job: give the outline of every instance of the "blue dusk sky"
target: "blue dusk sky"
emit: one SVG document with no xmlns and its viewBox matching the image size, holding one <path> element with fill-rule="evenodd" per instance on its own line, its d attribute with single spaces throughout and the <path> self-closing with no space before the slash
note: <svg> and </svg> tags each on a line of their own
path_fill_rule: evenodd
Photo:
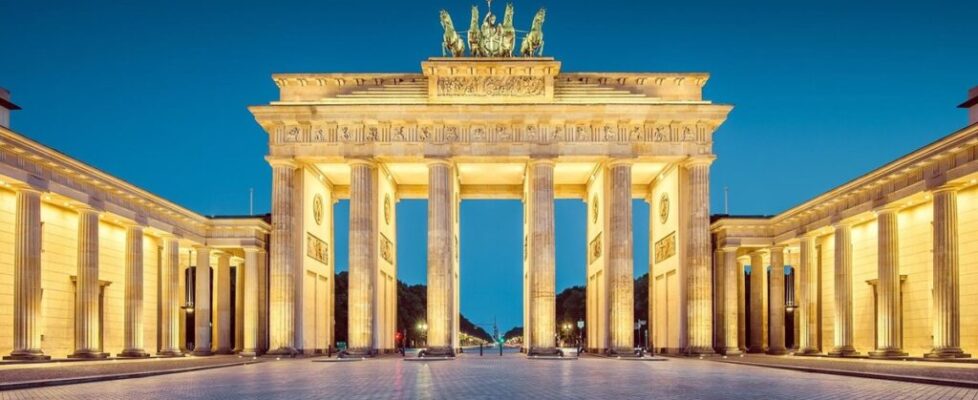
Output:
<svg viewBox="0 0 978 400">
<path fill-rule="evenodd" d="M 468 7 L 478 0 L 370 1 L 167 1 L 163 2 L 0 0 L 0 87 L 11 89 L 14 101 L 25 109 L 12 116 L 15 130 L 193 210 L 208 214 L 247 214 L 249 188 L 255 188 L 255 213 L 269 212 L 271 177 L 265 156 L 267 138 L 245 107 L 274 101 L 278 91 L 269 76 L 278 72 L 417 72 L 421 59 L 440 54 L 439 8 L 448 8 L 460 27 L 467 26 Z M 731 214 L 775 214 L 965 126 L 966 112 L 955 108 L 978 81 L 978 42 L 974 34 L 978 1 L 895 2 L 891 1 L 559 1 L 515 0 L 517 29 L 526 29 L 537 7 L 547 6 L 546 53 L 562 61 L 564 71 L 704 71 L 712 74 L 704 96 L 736 107 L 716 136 L 716 160 L 711 174 L 713 211 L 723 212 L 723 187 L 728 187 Z M 521 204 L 517 201 L 464 201 L 462 207 L 462 312 L 483 325 L 496 317 L 502 330 L 521 323 Z M 575 200 L 557 201 L 557 289 L 584 283 L 584 204 Z M 425 281 L 426 201 L 404 200 L 398 206 L 400 279 L 415 284 Z M 635 208 L 636 276 L 647 271 L 648 207 L 638 201 Z M 337 268 L 347 269 L 347 203 L 337 204 Z"/>
</svg>

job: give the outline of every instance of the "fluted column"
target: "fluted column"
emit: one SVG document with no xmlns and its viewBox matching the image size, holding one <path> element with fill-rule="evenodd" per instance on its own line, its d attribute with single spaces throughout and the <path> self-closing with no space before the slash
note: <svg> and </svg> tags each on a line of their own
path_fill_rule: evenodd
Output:
<svg viewBox="0 0 978 400">
<path fill-rule="evenodd" d="M 376 173 L 374 164 L 364 160 L 353 160 L 351 164 L 350 199 L 349 269 L 348 298 L 348 327 L 349 353 L 355 355 L 370 355 L 374 353 L 373 321 L 373 278 L 376 274 L 377 262 L 376 217 Z"/>
<path fill-rule="evenodd" d="M 179 276 L 180 272 L 179 261 L 179 240 L 173 237 L 164 237 L 161 272 L 160 294 L 162 303 L 160 320 L 161 330 L 160 347 L 159 356 L 180 356 L 184 354 L 180 351 L 179 337 L 180 311 Z"/>
<path fill-rule="evenodd" d="M 148 357 L 149 355 L 144 349 L 143 300 L 143 228 L 137 225 L 128 225 L 126 235 L 125 264 L 124 332 L 124 350 L 118 355 L 122 357 Z"/>
<path fill-rule="evenodd" d="M 852 356 L 858 354 L 853 346 L 852 262 L 851 226 L 845 223 L 839 223 L 835 225 L 834 288 L 835 299 L 834 308 L 835 325 L 834 334 L 834 348 L 829 354 L 835 356 Z"/>
<path fill-rule="evenodd" d="M 709 191 L 709 174 L 713 157 L 698 157 L 690 160 L 684 166 L 688 172 L 688 180 L 689 190 L 684 192 L 689 194 L 690 198 L 683 201 L 689 205 L 688 236 L 688 249 L 687 256 L 689 268 L 688 285 L 686 294 L 687 306 L 687 354 L 713 354 L 712 340 L 713 322 L 712 316 L 713 300 L 711 272 L 710 204 Z"/>
<path fill-rule="evenodd" d="M 257 348 L 259 352 L 266 352 L 269 348 L 269 335 L 268 331 L 269 323 L 269 301 L 268 296 L 269 282 L 269 271 L 268 252 L 261 248 L 257 254 L 258 306 L 258 336 L 256 340 Z"/>
<path fill-rule="evenodd" d="M 770 286 L 769 311 L 768 309 L 769 321 L 769 333 L 768 354 L 780 355 L 786 353 L 785 342 L 785 298 L 784 251 L 783 247 L 771 247 L 770 263 L 771 269 L 769 282 Z"/>
<path fill-rule="evenodd" d="M 877 303 L 877 349 L 868 354 L 872 357 L 902 357 L 907 355 L 902 349 L 901 335 L 902 331 L 902 315 L 900 282 L 898 224 L 898 210 L 894 208 L 886 208 L 877 211 L 878 243 L 877 257 L 878 261 Z"/>
<path fill-rule="evenodd" d="M 634 306 L 633 289 L 634 283 L 632 233 L 631 162 L 622 160 L 617 160 L 610 163 L 607 176 L 610 182 L 610 189 L 608 195 L 608 206 L 610 217 L 610 223 L 608 227 L 608 280 L 610 296 L 610 338 L 609 351 L 619 354 L 632 354 L 634 346 Z"/>
<path fill-rule="evenodd" d="M 269 354 L 282 355 L 292 355 L 296 350 L 294 341 L 295 321 L 294 317 L 296 260 L 294 240 L 298 237 L 295 232 L 296 226 L 294 207 L 294 189 L 297 178 L 297 165 L 290 160 L 278 159 L 269 159 L 273 170 L 272 227 L 270 247 L 271 251 L 269 285 Z"/>
<path fill-rule="evenodd" d="M 212 292 L 211 294 L 210 249 L 206 247 L 201 246 L 196 248 L 196 264 L 194 284 L 194 319 L 195 323 L 194 336 L 194 341 L 195 347 L 193 351 L 193 355 L 204 356 L 212 355 L 211 330 L 211 315 L 212 309 L 211 304 Z"/>
<path fill-rule="evenodd" d="M 933 296 L 932 327 L 933 349 L 924 356 L 934 358 L 954 358 L 971 357 L 960 348 L 960 311 L 958 233 L 957 192 L 956 188 L 951 186 L 943 186 L 934 191 L 933 216 Z"/>
<path fill-rule="evenodd" d="M 215 319 L 216 329 L 216 340 L 215 353 L 220 354 L 232 354 L 231 339 L 231 303 L 233 300 L 230 293 L 230 272 L 229 255 L 225 254 L 218 254 L 218 266 L 215 271 L 216 311 Z"/>
<path fill-rule="evenodd" d="M 799 354 L 819 354 L 817 339 L 817 301 L 815 297 L 817 281 L 815 277 L 815 259 L 814 236 L 803 236 L 800 241 L 800 264 L 798 269 L 799 277 L 799 305 L 798 310 L 800 322 Z"/>
<path fill-rule="evenodd" d="M 764 352 L 763 334 L 763 300 L 764 282 L 763 275 L 765 272 L 765 267 L 763 261 L 763 253 L 760 251 L 756 251 L 750 254 L 751 265 L 750 282 L 750 305 L 749 324 L 750 328 L 749 343 L 747 351 L 750 353 L 760 353 Z"/>
<path fill-rule="evenodd" d="M 75 358 L 103 358 L 107 355 L 102 352 L 102 346 L 100 334 L 99 303 L 99 212 L 89 207 L 78 207 L 77 268 L 75 299 L 75 352 L 68 357 Z"/>
<path fill-rule="evenodd" d="M 50 359 L 50 356 L 44 355 L 41 347 L 40 324 L 41 314 L 41 192 L 30 187 L 17 187 L 17 193 L 14 232 L 14 287 L 13 352 L 3 359 L 22 360 L 37 360 Z"/>
<path fill-rule="evenodd" d="M 244 341 L 244 329 L 245 295 L 244 288 L 246 284 L 245 277 L 245 268 L 240 259 L 232 261 L 238 262 L 235 266 L 235 283 L 234 288 L 235 296 L 234 300 L 235 308 L 234 318 L 235 322 L 233 327 L 231 327 L 233 340 L 234 344 L 232 352 L 237 353 L 242 352 Z"/>
<path fill-rule="evenodd" d="M 530 355 L 554 355 L 557 351 L 555 340 L 556 319 L 555 298 L 555 245 L 553 159 L 532 160 L 528 165 L 529 171 L 529 205 L 528 222 L 530 247 L 529 251 L 531 311 L 532 342 L 528 343 Z"/>
<path fill-rule="evenodd" d="M 258 266 L 259 248 L 245 248 L 244 271 L 244 283 L 243 288 L 244 302 L 243 339 L 241 355 L 246 356 L 256 356 L 258 353 L 258 336 L 260 335 L 259 322 L 259 293 Z"/>
<path fill-rule="evenodd" d="M 454 300 L 454 294 L 452 290 L 452 272 L 453 262 L 451 249 L 453 238 L 452 211 L 453 197 L 452 167 L 447 160 L 433 160 L 428 162 L 429 179 L 428 220 L 427 323 L 428 354 L 437 355 L 454 355 L 452 341 L 452 312 Z"/>
<path fill-rule="evenodd" d="M 724 327 L 725 338 L 724 340 L 725 346 L 722 352 L 726 355 L 737 355 L 742 353 L 739 347 L 739 331 L 738 308 L 739 304 L 738 293 L 739 275 L 742 273 L 737 262 L 737 248 L 725 248 L 721 250 L 724 279 Z"/>
</svg>

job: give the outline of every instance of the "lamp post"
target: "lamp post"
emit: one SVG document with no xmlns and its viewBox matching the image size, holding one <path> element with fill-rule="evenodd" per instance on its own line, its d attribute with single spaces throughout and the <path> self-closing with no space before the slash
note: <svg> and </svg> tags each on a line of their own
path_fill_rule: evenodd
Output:
<svg viewBox="0 0 978 400">
<path fill-rule="evenodd" d="M 581 350 L 584 346 L 583 337 L 585 322 L 584 320 L 578 320 L 577 322 L 578 334 L 579 332 L 578 339 L 578 344 L 577 348 L 578 350 L 578 354 L 580 354 Z"/>
<path fill-rule="evenodd" d="M 420 332 L 422 337 L 423 345 L 423 347 L 427 347 L 427 339 L 426 332 L 427 334 L 428 325 L 424 322 L 419 322 L 417 326 L 417 328 Z"/>
</svg>

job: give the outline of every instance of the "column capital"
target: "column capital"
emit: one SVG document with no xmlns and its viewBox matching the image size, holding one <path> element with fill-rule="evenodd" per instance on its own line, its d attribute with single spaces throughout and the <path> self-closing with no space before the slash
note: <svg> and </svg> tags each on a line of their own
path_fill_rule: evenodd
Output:
<svg viewBox="0 0 978 400">
<path fill-rule="evenodd" d="M 927 189 L 930 193 L 935 195 L 939 193 L 955 192 L 955 193 L 959 191 L 963 188 L 964 184 L 948 183 L 942 185 Z"/>
<path fill-rule="evenodd" d="M 45 193 L 45 190 L 29 184 L 27 183 L 21 183 L 11 182 L 6 184 L 17 193 L 22 192 L 35 193 L 39 195 Z"/>
<path fill-rule="evenodd" d="M 680 162 L 683 167 L 690 167 L 702 165 L 708 166 L 712 164 L 715 160 L 717 156 L 711 155 L 706 156 L 692 156 Z"/>
<path fill-rule="evenodd" d="M 541 164 L 546 165 L 554 166 L 556 163 L 556 159 L 552 157 L 531 157 L 527 163 L 528 165 L 532 166 Z"/>
<path fill-rule="evenodd" d="M 425 157 L 425 163 L 429 168 L 433 166 L 440 165 L 444 165 L 450 167 L 454 164 L 452 160 L 453 159 L 441 157 Z"/>
<path fill-rule="evenodd" d="M 351 166 L 363 165 L 367 166 L 371 168 L 377 168 L 377 163 L 373 159 L 365 158 L 350 158 L 346 160 L 347 164 Z"/>
<path fill-rule="evenodd" d="M 249 253 L 255 253 L 255 254 L 259 253 L 262 249 L 256 246 L 244 246 L 246 247 L 242 247 L 242 249 L 246 254 Z"/>
<path fill-rule="evenodd" d="M 782 252 L 785 250 L 786 246 L 782 245 L 775 245 L 768 248 L 771 253 L 780 252 L 784 253 Z"/>
<path fill-rule="evenodd" d="M 893 203 L 889 204 L 878 206 L 873 209 L 874 214 L 878 217 L 884 214 L 894 214 L 899 212 L 903 208 L 898 204 Z"/>
<path fill-rule="evenodd" d="M 608 160 L 607 165 L 609 168 L 619 166 L 629 166 L 629 167 L 635 163 L 635 160 L 632 158 L 612 158 Z"/>
<path fill-rule="evenodd" d="M 719 250 L 724 252 L 727 253 L 732 253 L 736 254 L 736 252 L 741 248 L 737 246 L 724 246 L 719 248 Z"/>
<path fill-rule="evenodd" d="M 279 166 L 286 167 L 298 168 L 299 165 L 294 158 L 280 157 L 266 156 L 265 158 L 268 163 L 274 168 Z"/>
</svg>

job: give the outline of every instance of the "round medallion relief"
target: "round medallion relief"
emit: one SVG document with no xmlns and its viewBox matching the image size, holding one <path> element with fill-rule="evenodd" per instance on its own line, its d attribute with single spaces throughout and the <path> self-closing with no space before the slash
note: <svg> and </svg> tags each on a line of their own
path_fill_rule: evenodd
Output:
<svg viewBox="0 0 978 400">
<path fill-rule="evenodd" d="M 389 194 L 385 194 L 384 204 L 383 207 L 385 223 L 390 226 L 392 209 L 391 208 L 391 200 Z"/>
<path fill-rule="evenodd" d="M 659 211 L 660 223 L 665 224 L 668 220 L 670 209 L 670 202 L 669 197 L 667 193 L 663 193 L 660 198 L 659 205 Z"/>
<path fill-rule="evenodd" d="M 321 195 L 316 194 L 313 199 L 312 210 L 313 216 L 316 224 L 321 225 L 323 217 L 323 200 Z"/>
</svg>

